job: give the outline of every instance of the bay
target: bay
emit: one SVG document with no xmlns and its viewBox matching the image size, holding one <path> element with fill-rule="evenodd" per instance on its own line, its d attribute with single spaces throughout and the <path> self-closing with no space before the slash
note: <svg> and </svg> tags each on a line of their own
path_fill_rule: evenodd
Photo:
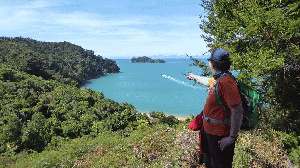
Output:
<svg viewBox="0 0 300 168">
<path fill-rule="evenodd" d="M 121 103 L 124 102 L 130 103 L 136 107 L 139 112 L 147 112 L 158 111 L 163 112 L 169 115 L 182 116 L 187 116 L 199 114 L 203 108 L 207 94 L 207 88 L 186 79 L 184 75 L 185 73 L 192 72 L 198 74 L 202 71 L 195 66 L 191 66 L 191 59 L 165 59 L 166 63 L 157 64 L 145 63 L 131 63 L 129 59 L 120 59 L 116 60 L 121 72 L 116 74 L 111 74 L 95 79 L 90 80 L 83 87 L 89 88 L 93 90 L 102 92 L 107 97 L 113 100 Z"/>
</svg>

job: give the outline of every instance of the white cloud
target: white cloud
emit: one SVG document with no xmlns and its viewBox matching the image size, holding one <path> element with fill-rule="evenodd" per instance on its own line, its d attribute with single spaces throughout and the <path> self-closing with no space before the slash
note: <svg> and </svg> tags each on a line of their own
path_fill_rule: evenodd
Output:
<svg viewBox="0 0 300 168">
<path fill-rule="evenodd" d="M 121 16 L 101 15 L 97 13 L 93 13 L 84 11 L 69 11 L 69 12 L 53 9 L 54 7 L 66 5 L 70 2 L 55 0 L 51 1 L 43 0 L 35 0 L 15 5 L 4 5 L 0 6 L 0 36 L 14 35 L 15 36 L 27 36 L 41 40 L 50 41 L 69 41 L 81 45 L 85 48 L 95 50 L 96 53 L 106 56 L 117 56 L 148 55 L 171 54 L 184 54 L 187 52 L 193 54 L 198 54 L 206 50 L 205 44 L 200 37 L 200 31 L 198 28 L 198 18 L 186 17 L 177 17 L 141 16 Z"/>
<path fill-rule="evenodd" d="M 62 4 L 60 3 L 64 1 L 50 0 L 32 0 L 28 2 L 21 6 L 20 7 L 24 9 L 39 9 L 52 7 L 62 5 Z"/>
</svg>

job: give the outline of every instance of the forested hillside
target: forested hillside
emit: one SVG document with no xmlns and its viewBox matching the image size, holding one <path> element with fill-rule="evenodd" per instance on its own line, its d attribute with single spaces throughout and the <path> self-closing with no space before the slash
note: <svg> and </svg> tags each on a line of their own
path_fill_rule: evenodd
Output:
<svg viewBox="0 0 300 168">
<path fill-rule="evenodd" d="M 61 84 L 55 81 L 47 81 L 35 76 L 29 75 L 0 65 L 0 125 L 1 129 L 0 134 L 0 152 L 29 150 L 30 149 L 40 151 L 55 137 L 75 138 L 94 133 L 98 133 L 104 129 L 114 131 L 126 128 L 128 124 L 133 124 L 137 121 L 139 116 L 134 107 L 128 104 L 119 104 L 110 100 L 105 98 L 102 94 L 89 90 L 79 89 L 72 86 Z"/>
<path fill-rule="evenodd" d="M 109 73 L 119 72 L 119 67 L 117 66 L 115 61 L 95 55 L 93 51 L 83 49 L 82 47 L 66 42 L 42 42 L 27 38 L 18 37 L 14 38 L 0 37 L 0 63 L 4 63 L 22 71 L 42 77 L 45 79 L 54 79 L 65 83 L 69 83 L 73 81 L 79 84 L 83 84 L 86 80 Z"/>
</svg>

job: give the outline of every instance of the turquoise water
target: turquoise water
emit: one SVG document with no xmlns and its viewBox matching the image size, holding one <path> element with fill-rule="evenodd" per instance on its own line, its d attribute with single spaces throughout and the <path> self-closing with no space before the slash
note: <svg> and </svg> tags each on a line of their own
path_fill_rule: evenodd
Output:
<svg viewBox="0 0 300 168">
<path fill-rule="evenodd" d="M 195 73 L 200 73 L 200 69 L 194 66 L 190 66 L 191 62 L 189 59 L 167 59 L 165 64 L 134 63 L 130 63 L 130 60 L 124 60 L 116 60 L 121 72 L 117 74 L 112 74 L 96 79 L 90 80 L 84 87 L 90 88 L 94 90 L 103 92 L 105 96 L 118 102 L 127 102 L 134 105 L 138 111 L 144 112 L 159 111 L 172 115 L 181 116 L 185 116 L 198 114 L 202 110 L 207 94 L 207 90 L 204 86 L 196 85 L 185 78 L 184 73 L 192 72 Z"/>
</svg>

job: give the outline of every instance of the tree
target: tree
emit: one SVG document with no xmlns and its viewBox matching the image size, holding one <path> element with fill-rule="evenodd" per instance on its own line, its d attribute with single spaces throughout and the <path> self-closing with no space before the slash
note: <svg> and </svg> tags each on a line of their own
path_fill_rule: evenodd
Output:
<svg viewBox="0 0 300 168">
<path fill-rule="evenodd" d="M 300 66 L 300 1 L 296 0 L 202 0 L 202 5 L 207 12 L 203 18 L 200 27 L 206 33 L 202 35 L 210 48 L 223 47 L 230 51 L 234 69 L 239 72 L 239 78 L 245 81 L 252 81 L 252 84 L 263 93 L 266 107 L 268 109 L 265 113 L 264 121 L 270 123 L 274 127 L 300 133 L 300 76 L 299 78 Z"/>
</svg>

